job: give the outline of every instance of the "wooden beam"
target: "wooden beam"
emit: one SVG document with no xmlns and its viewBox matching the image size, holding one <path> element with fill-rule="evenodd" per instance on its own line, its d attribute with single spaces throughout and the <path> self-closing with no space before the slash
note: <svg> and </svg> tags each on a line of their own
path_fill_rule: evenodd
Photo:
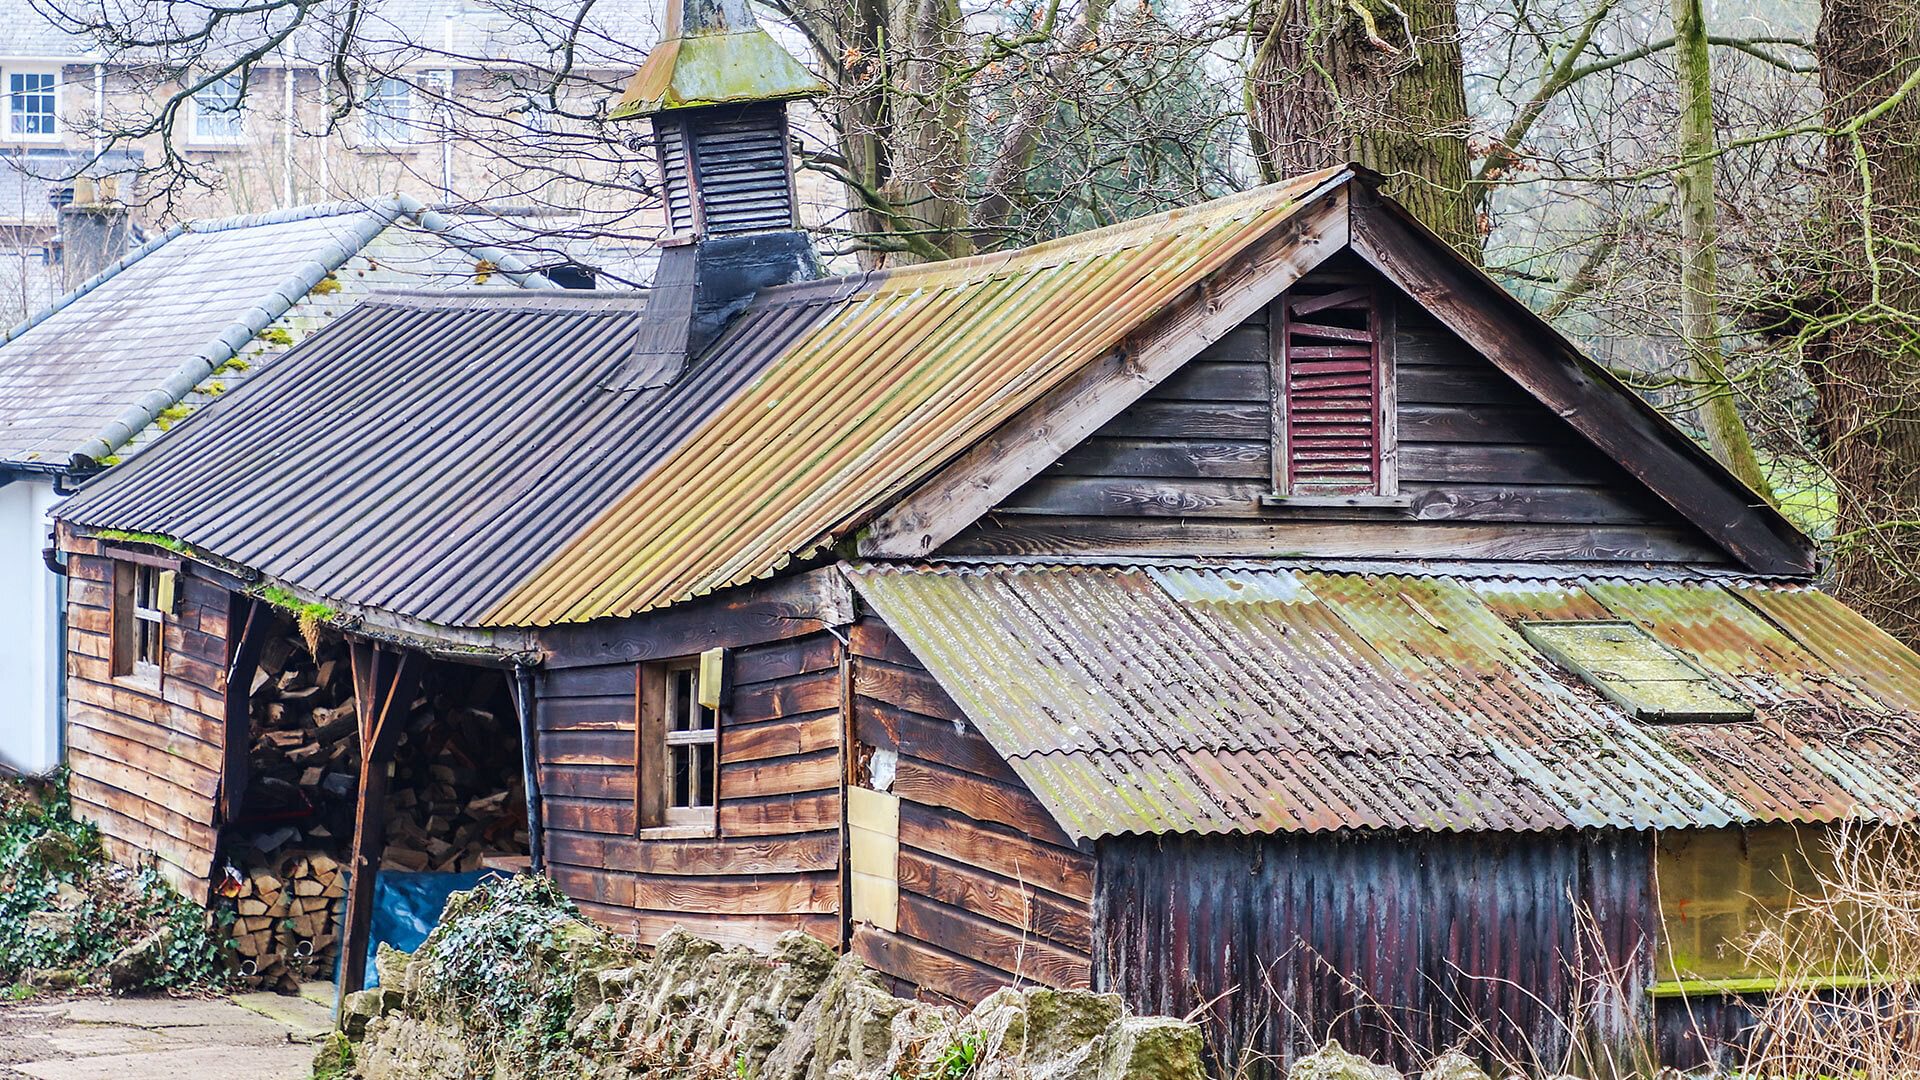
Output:
<svg viewBox="0 0 1920 1080">
<path fill-rule="evenodd" d="M 1309 205 L 1255 244 L 1228 269 L 1201 284 L 1130 337 L 1114 353 L 1093 364 L 1012 418 L 875 520 L 862 532 L 856 548 L 862 557 L 911 558 L 927 556 L 1208 347 L 1254 315 L 1307 272 L 1347 246 L 1349 184 L 1344 184 Z"/>
<path fill-rule="evenodd" d="M 1371 193 L 1357 188 L 1352 207 L 1352 246 L 1357 253 L 1467 343 L 1558 414 L 1708 536 L 1756 573 L 1806 575 L 1816 569 L 1817 555 L 1812 542 L 1650 405 L 1594 362 L 1500 286 L 1444 248 L 1444 244 L 1398 210 Z"/>
<path fill-rule="evenodd" d="M 549 670 L 600 664 L 625 663 L 694 655 L 716 647 L 732 648 L 792 638 L 851 623 L 856 615 L 851 586 L 837 568 L 829 566 L 724 590 L 712 597 L 630 617 L 543 628 L 538 632 Z"/>
<path fill-rule="evenodd" d="M 268 629 L 276 621 L 267 604 L 230 592 L 229 627 L 243 611 L 239 633 L 232 640 L 224 688 L 224 766 L 220 786 L 219 813 L 221 823 L 233 821 L 239 814 L 249 779 L 251 686 Z"/>
<path fill-rule="evenodd" d="M 395 653 L 365 641 L 350 641 L 350 657 L 362 751 L 353 836 L 348 863 L 351 875 L 343 931 L 339 991 L 342 996 L 363 989 L 376 877 L 384 846 L 385 806 L 393 754 L 401 725 L 392 718 L 395 704 L 409 705 L 418 675 L 411 653 Z"/>
</svg>

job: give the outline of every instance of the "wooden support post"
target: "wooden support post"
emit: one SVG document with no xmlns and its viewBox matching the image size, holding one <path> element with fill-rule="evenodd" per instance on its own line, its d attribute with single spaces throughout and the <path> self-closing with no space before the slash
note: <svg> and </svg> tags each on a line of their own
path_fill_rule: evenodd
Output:
<svg viewBox="0 0 1920 1080">
<path fill-rule="evenodd" d="M 385 807 L 393 751 L 402 724 L 393 714 L 396 704 L 404 712 L 410 703 L 414 672 L 410 654 L 388 651 L 368 642 L 350 642 L 350 653 L 361 744 L 361 766 L 356 804 L 354 830 L 348 865 L 351 875 L 343 931 L 339 991 L 342 996 L 364 988 L 366 955 L 370 933 L 375 880 L 384 847 Z"/>
<path fill-rule="evenodd" d="M 240 812 L 249 778 L 251 711 L 251 689 L 264 641 L 275 620 L 265 604 L 239 594 L 231 594 L 227 626 L 241 625 L 240 633 L 232 641 L 224 688 L 223 717 L 223 771 L 220 788 L 219 815 L 222 824 L 233 821 Z"/>
</svg>

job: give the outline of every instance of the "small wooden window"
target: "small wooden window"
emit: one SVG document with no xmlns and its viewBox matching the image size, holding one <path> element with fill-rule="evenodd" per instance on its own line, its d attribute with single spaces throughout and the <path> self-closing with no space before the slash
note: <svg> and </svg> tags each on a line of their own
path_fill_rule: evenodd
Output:
<svg viewBox="0 0 1920 1080">
<path fill-rule="evenodd" d="M 171 572 L 149 565 L 116 561 L 114 565 L 114 593 L 112 609 L 112 675 L 117 676 L 158 676 L 162 663 L 164 643 L 165 613 L 170 606 L 174 582 Z"/>
<path fill-rule="evenodd" d="M 1290 502 L 1359 500 L 1397 495 L 1392 416 L 1392 372 L 1387 345 L 1390 334 L 1376 289 L 1371 283 L 1336 280 L 1308 280 L 1281 297 L 1272 319 L 1274 475 L 1275 494 Z"/>
<path fill-rule="evenodd" d="M 637 817 L 641 829 L 682 828 L 712 830 L 718 798 L 718 772 L 720 652 L 716 650 L 710 654 L 642 665 L 640 670 Z"/>
</svg>

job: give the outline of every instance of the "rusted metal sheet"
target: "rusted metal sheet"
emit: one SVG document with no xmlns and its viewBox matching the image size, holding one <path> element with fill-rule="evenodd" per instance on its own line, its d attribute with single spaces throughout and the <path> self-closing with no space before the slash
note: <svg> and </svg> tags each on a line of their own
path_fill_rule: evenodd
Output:
<svg viewBox="0 0 1920 1080">
<path fill-rule="evenodd" d="M 1603 577 L 1569 569 L 1557 580 L 1434 574 L 1001 564 L 855 568 L 855 584 L 1070 834 L 1269 832 L 1362 828 L 1442 831 L 1676 827 L 1914 815 L 1920 804 L 1909 747 L 1920 737 L 1920 660 L 1833 600 L 1809 589 L 1727 581 Z M 1756 709 L 1751 722 L 1641 723 L 1533 648 L 1514 624 L 1537 619 L 1630 620 L 1708 671 Z"/>
<path fill-rule="evenodd" d="M 703 365 L 728 365 L 761 346 L 754 324 L 784 306 L 814 300 L 830 305 L 826 315 L 797 339 L 785 340 L 752 383 L 719 405 L 609 507 L 484 617 L 492 625 L 539 625 L 631 614 L 755 579 L 828 548 L 881 506 L 1120 343 L 1145 321 L 1283 224 L 1322 189 L 1339 184 L 1347 173 L 1331 169 L 1234 197 L 1012 252 L 772 290 L 704 357 Z"/>
<path fill-rule="evenodd" d="M 1652 888 L 1650 834 L 1607 830 L 1530 836 L 1349 833 L 1330 836 L 1115 838 L 1101 842 L 1096 900 L 1095 989 L 1119 993 L 1139 1013 L 1192 1016 L 1200 1023 L 1217 1075 L 1278 1080 L 1290 1061 L 1332 1037 L 1356 1052 L 1415 1071 L 1439 1050 L 1457 1045 L 1488 1063 L 1534 1058 L 1556 1073 L 1577 1045 L 1625 1048 L 1650 1027 Z"/>
</svg>

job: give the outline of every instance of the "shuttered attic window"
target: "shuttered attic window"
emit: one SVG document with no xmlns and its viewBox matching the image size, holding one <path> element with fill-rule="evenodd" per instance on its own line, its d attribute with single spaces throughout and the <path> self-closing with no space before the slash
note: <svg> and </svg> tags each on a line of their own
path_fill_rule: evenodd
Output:
<svg viewBox="0 0 1920 1080">
<path fill-rule="evenodd" d="M 1282 296 L 1272 319 L 1274 474 L 1275 504 L 1364 503 L 1398 495 L 1393 451 L 1391 365 L 1386 347 L 1390 334 L 1376 287 L 1366 282 L 1308 279 Z"/>
<path fill-rule="evenodd" d="M 1640 720 L 1680 722 L 1726 722 L 1752 719 L 1753 708 L 1736 698 L 1725 686 L 1680 653 L 1659 642 L 1638 625 L 1625 621 L 1541 621 L 1520 623 L 1519 628 L 1528 643 Z"/>
</svg>

